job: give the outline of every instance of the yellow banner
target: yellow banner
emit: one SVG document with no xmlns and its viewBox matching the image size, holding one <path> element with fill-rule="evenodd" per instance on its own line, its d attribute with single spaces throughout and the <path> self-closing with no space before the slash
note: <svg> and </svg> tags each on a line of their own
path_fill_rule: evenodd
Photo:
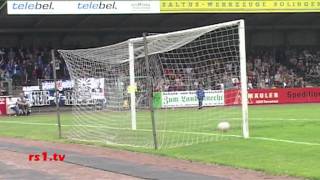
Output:
<svg viewBox="0 0 320 180">
<path fill-rule="evenodd" d="M 256 13 L 281 12 L 320 12 L 320 0 L 160 0 L 160 9 L 161 13 Z"/>
</svg>

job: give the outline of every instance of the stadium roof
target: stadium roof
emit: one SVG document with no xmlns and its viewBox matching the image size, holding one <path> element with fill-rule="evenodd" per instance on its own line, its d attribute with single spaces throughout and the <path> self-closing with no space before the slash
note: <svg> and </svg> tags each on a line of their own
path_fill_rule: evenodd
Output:
<svg viewBox="0 0 320 180">
<path fill-rule="evenodd" d="M 0 33 L 17 33 L 40 32 L 55 32 L 53 33 L 64 32 L 122 32 L 127 33 L 140 32 L 166 32 L 172 30 L 182 29 L 218 23 L 243 18 L 246 20 L 247 27 L 251 29 L 320 29 L 320 13 L 297 13 L 257 14 L 161 14 L 139 15 L 55 15 L 51 16 L 45 15 L 40 16 L 28 15 L 25 16 L 17 15 L 8 16 L 5 1 L 0 2 Z"/>
</svg>

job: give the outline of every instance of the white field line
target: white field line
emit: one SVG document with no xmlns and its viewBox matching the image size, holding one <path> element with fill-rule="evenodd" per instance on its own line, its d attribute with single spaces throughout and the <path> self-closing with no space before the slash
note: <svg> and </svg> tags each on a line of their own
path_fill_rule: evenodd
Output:
<svg viewBox="0 0 320 180">
<path fill-rule="evenodd" d="M 318 119 L 305 119 L 301 118 L 297 119 L 293 118 L 285 118 L 287 119 L 279 118 L 271 118 L 273 119 L 269 118 L 250 118 L 249 116 L 249 122 L 253 120 L 266 121 L 319 121 L 320 123 L 320 118 Z M 243 119 L 239 118 L 230 118 L 230 120 L 239 120 L 239 121 Z"/>
<path fill-rule="evenodd" d="M 266 141 L 281 142 L 292 144 L 308 145 L 313 146 L 320 146 L 320 143 L 316 143 L 299 141 L 290 140 L 282 139 L 278 139 L 263 137 L 251 137 L 248 139 L 253 139 Z M 182 134 L 190 134 L 199 135 L 216 136 L 233 137 L 242 138 L 242 136 L 240 135 L 225 134 L 219 133 L 215 133 L 195 132 L 181 131 L 163 130 L 158 130 L 158 132 L 164 132 Z M 57 124 L 49 123 L 32 123 L 17 121 L 0 121 L 0 123 L 22 124 L 25 125 L 34 125 L 53 126 L 57 126 Z M 104 126 L 81 125 L 80 125 L 63 125 L 61 126 L 70 127 L 87 127 L 102 128 L 120 130 L 131 130 L 131 128 L 120 128 Z M 137 129 L 136 131 L 150 132 L 152 130 L 146 129 Z"/>
<path fill-rule="evenodd" d="M 29 122 L 13 121 L 0 121 L 0 123 L 14 124 L 31 125 L 49 126 L 56 126 L 59 124 L 49 123 L 45 123 Z M 102 128 L 112 129 L 119 130 L 131 130 L 131 128 L 121 128 L 105 126 L 93 125 L 74 125 L 70 124 L 72 125 L 62 125 L 60 126 L 67 127 L 81 127 Z M 142 130 L 140 129 L 140 131 L 144 131 Z"/>
<path fill-rule="evenodd" d="M 201 135 L 212 136 L 218 136 L 233 137 L 241 138 L 244 136 L 238 135 L 229 134 L 217 133 L 210 133 L 200 132 L 196 132 L 180 131 L 164 130 L 158 130 L 158 132 L 166 132 L 170 133 L 185 134 Z"/>
<path fill-rule="evenodd" d="M 152 144 L 151 146 L 149 145 L 150 146 L 146 145 L 145 146 L 141 145 L 134 145 L 126 144 L 118 143 L 114 143 L 110 141 L 102 140 L 87 140 L 76 138 L 68 138 L 71 140 L 83 142 L 98 143 L 104 143 L 104 142 L 109 145 L 124 146 L 128 147 L 141 148 L 148 147 L 152 147 Z"/>
<path fill-rule="evenodd" d="M 301 141 L 286 140 L 282 139 L 267 138 L 265 137 L 250 137 L 250 139 L 254 139 L 268 141 L 281 142 L 293 144 L 305 145 L 314 146 L 320 146 L 320 143 L 305 142 Z"/>
<path fill-rule="evenodd" d="M 221 133 L 214 133 L 196 132 L 180 131 L 164 130 L 156 130 L 159 132 L 163 132 L 185 134 L 203 135 L 212 136 L 222 136 L 237 137 L 241 137 L 243 136 L 237 135 L 225 135 Z M 85 125 L 62 125 L 60 126 L 69 127 L 82 127 L 97 128 L 101 128 L 119 130 L 133 130 L 130 128 L 122 128 L 106 126 Z M 57 126 L 57 124 L 51 123 L 36 123 L 16 121 L 0 121 L 2 123 L 16 124 L 29 125 L 33 125 L 50 126 Z M 153 130 L 145 129 L 138 129 L 135 131 L 142 131 L 149 132 Z"/>
<path fill-rule="evenodd" d="M 52 125 L 56 126 L 58 124 L 48 123 L 44 123 L 30 122 L 15 121 L 0 121 L 0 123 L 9 124 L 15 124 L 30 125 L 37 125 L 50 126 L 54 126 Z"/>
<path fill-rule="evenodd" d="M 250 118 L 249 121 L 250 119 L 254 120 L 258 120 L 265 121 L 263 120 L 268 121 L 319 121 L 320 123 L 320 119 L 300 119 L 288 118 L 284 119 L 280 118 L 276 119 L 272 118 L 274 119 L 262 118 Z"/>
<path fill-rule="evenodd" d="M 278 118 L 277 119 L 273 118 L 250 118 L 249 116 L 249 122 L 252 121 L 256 121 L 254 122 L 259 121 L 301 121 L 301 122 L 305 121 L 307 122 L 312 121 L 316 121 L 320 122 L 320 118 L 318 119 L 300 119 L 288 118 L 284 119 Z M 229 118 L 224 117 L 220 119 L 223 119 L 231 121 L 242 121 L 242 119 L 240 118 L 230 118 Z M 174 119 L 181 120 L 190 120 L 192 119 L 180 118 L 176 118 Z M 208 117 L 208 120 L 215 121 L 220 121 L 216 119 L 210 119 L 212 118 Z M 217 118 L 219 118 L 218 116 Z"/>
</svg>

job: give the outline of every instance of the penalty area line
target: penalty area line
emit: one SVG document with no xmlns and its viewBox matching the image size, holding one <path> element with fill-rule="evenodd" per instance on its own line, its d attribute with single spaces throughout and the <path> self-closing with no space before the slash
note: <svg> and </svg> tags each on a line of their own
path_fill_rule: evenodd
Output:
<svg viewBox="0 0 320 180">
<path fill-rule="evenodd" d="M 157 132 L 167 133 L 186 134 L 197 135 L 214 136 L 218 136 L 235 137 L 240 138 L 243 136 L 238 135 L 228 134 L 218 133 L 200 132 L 181 131 L 167 130 L 157 130 Z M 63 127 L 80 127 L 97 128 L 101 128 L 119 130 L 133 130 L 130 128 L 123 128 L 104 126 L 86 125 L 60 125 Z M 52 126 L 57 126 L 57 124 L 51 123 L 34 123 L 30 122 L 12 121 L 0 121 L 0 123 L 16 124 L 29 125 L 33 125 Z M 151 132 L 153 130 L 149 129 L 138 129 L 136 130 L 133 131 Z"/>
<path fill-rule="evenodd" d="M 263 137 L 257 137 L 253 136 L 249 138 L 250 139 L 266 141 L 280 142 L 285 143 L 302 145 L 315 146 L 320 146 L 320 143 L 316 143 L 299 141 L 289 140 L 283 139 L 279 139 Z M 183 134 L 203 135 L 206 136 L 221 136 L 232 137 L 241 138 L 244 136 L 238 135 L 226 134 L 203 132 L 197 132 L 183 131 L 163 130 L 158 130 L 158 132 L 170 133 Z M 51 123 L 33 123 L 29 122 L 13 121 L 0 121 L 0 123 L 16 124 L 31 125 L 53 126 L 57 126 L 57 124 Z M 71 126 L 78 127 L 87 127 L 102 128 L 120 130 L 132 130 L 129 128 L 120 128 L 104 126 L 81 125 L 80 125 L 61 125 L 67 127 L 73 127 Z M 138 129 L 134 131 L 138 131 L 151 132 L 151 130 L 147 129 Z"/>
</svg>

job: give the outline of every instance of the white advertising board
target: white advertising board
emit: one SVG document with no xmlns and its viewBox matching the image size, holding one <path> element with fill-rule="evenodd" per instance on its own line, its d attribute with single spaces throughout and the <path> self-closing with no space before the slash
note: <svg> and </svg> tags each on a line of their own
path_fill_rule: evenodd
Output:
<svg viewBox="0 0 320 180">
<path fill-rule="evenodd" d="M 196 91 L 176 91 L 174 92 L 162 92 L 162 108 L 177 107 L 197 107 L 198 105 L 198 100 L 196 95 Z M 203 101 L 203 106 L 223 106 L 224 104 L 224 91 L 222 90 L 205 90 L 205 97 Z"/>
<path fill-rule="evenodd" d="M 45 0 L 40 1 L 20 0 L 8 0 L 7 3 L 8 15 L 14 14 L 18 15 L 21 14 L 28 15 L 45 14 L 49 15 L 54 14 L 141 14 L 160 13 L 160 1 L 156 0 L 143 0 L 139 1 L 121 0 L 113 1 L 99 0 L 101 1 L 94 0 L 90 1 L 82 0 L 74 1 L 76 0 L 55 0 L 51 1 Z"/>
</svg>

